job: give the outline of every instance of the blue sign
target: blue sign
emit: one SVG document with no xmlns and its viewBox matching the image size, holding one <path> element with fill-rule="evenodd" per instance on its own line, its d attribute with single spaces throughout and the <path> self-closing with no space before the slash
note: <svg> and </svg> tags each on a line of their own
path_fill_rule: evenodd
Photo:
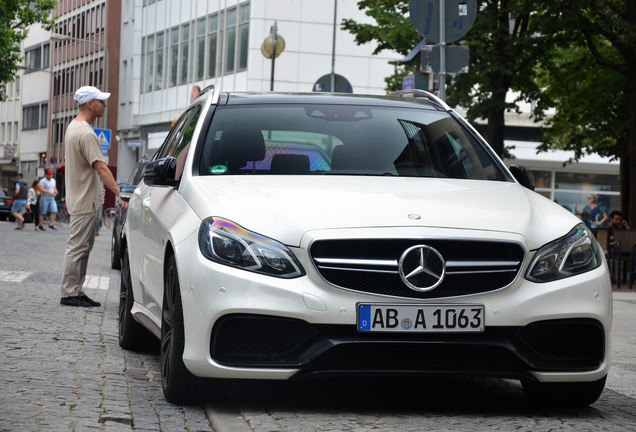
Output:
<svg viewBox="0 0 636 432">
<path fill-rule="evenodd" d="M 415 87 L 415 77 L 412 75 L 408 76 L 405 76 L 403 79 L 403 90 L 414 89 Z"/>
<path fill-rule="evenodd" d="M 106 157 L 111 146 L 111 130 L 107 129 L 99 129 L 95 128 L 94 131 L 98 138 L 103 155 Z"/>
</svg>

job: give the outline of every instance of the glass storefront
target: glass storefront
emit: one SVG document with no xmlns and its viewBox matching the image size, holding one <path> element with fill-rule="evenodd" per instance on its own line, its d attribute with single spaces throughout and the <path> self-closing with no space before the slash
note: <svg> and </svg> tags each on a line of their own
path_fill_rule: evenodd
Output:
<svg viewBox="0 0 636 432">
<path fill-rule="evenodd" d="M 620 181 L 618 175 L 594 173 L 570 172 L 554 170 L 531 170 L 535 178 L 536 191 L 542 195 L 558 203 L 571 212 L 578 215 L 585 210 L 593 214 L 597 221 L 601 220 L 613 210 L 620 209 Z M 594 199 L 599 210 L 592 211 L 594 207 Z M 606 220 L 601 227 L 607 227 Z"/>
</svg>

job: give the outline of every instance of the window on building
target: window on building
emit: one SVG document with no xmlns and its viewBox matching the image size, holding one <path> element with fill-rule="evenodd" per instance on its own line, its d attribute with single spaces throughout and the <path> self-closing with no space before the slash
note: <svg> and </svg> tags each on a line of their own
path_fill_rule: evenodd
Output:
<svg viewBox="0 0 636 432">
<path fill-rule="evenodd" d="M 227 11 L 226 16 L 226 36 L 225 38 L 226 42 L 225 46 L 224 71 L 227 74 L 233 73 L 235 70 L 236 47 L 237 17 L 237 8 L 232 8 Z"/>
<path fill-rule="evenodd" d="M 155 36 L 147 36 L 146 41 L 146 91 L 154 91 L 154 78 L 155 56 L 154 58 L 155 50 Z"/>
<path fill-rule="evenodd" d="M 190 23 L 181 26 L 181 36 L 180 59 L 180 67 L 179 84 L 185 84 L 189 82 L 190 61 L 189 63 L 190 55 Z"/>
<path fill-rule="evenodd" d="M 40 115 L 40 128 L 47 128 L 48 124 L 48 104 L 49 103 L 45 102 L 41 104 Z"/>
<path fill-rule="evenodd" d="M 44 69 L 49 68 L 50 64 L 50 43 L 46 42 L 48 43 L 43 44 L 42 47 L 42 62 L 41 67 Z"/>
<path fill-rule="evenodd" d="M 239 5 L 172 28 L 168 31 L 147 35 L 142 42 L 142 89 L 146 92 L 212 78 L 222 74 L 228 74 L 247 70 L 250 5 L 247 1 Z"/>
<path fill-rule="evenodd" d="M 178 71 L 179 61 L 179 27 L 175 27 L 170 30 L 170 60 L 170 70 L 169 83 L 171 87 L 176 86 L 177 82 Z"/>
<path fill-rule="evenodd" d="M 164 44 L 165 37 L 163 32 L 159 32 L 156 37 L 156 49 L 155 84 L 155 89 L 161 89 L 165 88 L 164 75 L 164 52 L 165 42 Z"/>
<path fill-rule="evenodd" d="M 40 128 L 46 128 L 48 119 L 48 103 L 45 102 L 40 104 L 27 105 L 23 107 L 23 113 L 22 130 L 32 130 Z M 15 139 L 17 142 L 17 134 Z M 16 130 L 17 128 L 17 121 L 16 123 Z M 17 133 L 17 129 L 15 132 Z"/>
<path fill-rule="evenodd" d="M 215 14 L 208 17 L 208 65 L 206 77 L 208 78 L 212 78 L 216 76 L 217 53 L 218 31 L 218 16 L 219 15 Z"/>
<path fill-rule="evenodd" d="M 198 81 L 203 80 L 205 76 L 205 55 L 206 51 L 205 47 L 206 41 L 206 19 L 202 19 L 196 22 L 197 29 L 196 50 L 196 65 L 195 80 Z"/>
<path fill-rule="evenodd" d="M 247 65 L 249 36 L 249 17 L 250 13 L 249 3 L 240 6 L 240 13 L 239 36 L 239 42 L 238 67 L 237 65 L 238 71 L 242 71 L 247 69 Z"/>
<path fill-rule="evenodd" d="M 33 71 L 41 69 L 42 61 L 42 50 L 41 46 L 36 46 L 38 47 L 30 48 L 25 50 L 25 64 L 27 73 Z"/>
</svg>

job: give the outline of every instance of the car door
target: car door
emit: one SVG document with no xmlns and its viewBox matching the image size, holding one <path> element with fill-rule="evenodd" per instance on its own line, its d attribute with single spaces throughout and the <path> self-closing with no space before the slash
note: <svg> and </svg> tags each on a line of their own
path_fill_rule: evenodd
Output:
<svg viewBox="0 0 636 432">
<path fill-rule="evenodd" d="M 171 229 L 179 220 L 183 212 L 187 210 L 187 205 L 176 187 L 146 185 L 139 189 L 140 209 L 140 220 L 139 241 L 143 245 L 139 258 L 140 279 L 144 285 L 146 307 L 159 317 L 163 296 L 164 259 L 166 255 L 166 248 L 171 239 Z M 199 119 L 202 107 L 198 105 L 185 113 L 175 125 L 167 140 L 157 154 L 155 160 L 166 158 L 175 158 L 177 162 L 177 180 L 180 180 L 186 158 L 190 148 L 194 130 Z"/>
</svg>

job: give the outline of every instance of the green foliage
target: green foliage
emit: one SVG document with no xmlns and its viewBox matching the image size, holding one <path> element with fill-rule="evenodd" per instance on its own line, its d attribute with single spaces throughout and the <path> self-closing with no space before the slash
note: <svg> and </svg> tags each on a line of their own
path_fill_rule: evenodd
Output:
<svg viewBox="0 0 636 432">
<path fill-rule="evenodd" d="M 585 154 L 595 153 L 612 158 L 627 157 L 628 117 L 629 110 L 625 87 L 625 76 L 614 70 L 603 67 L 590 55 L 588 47 L 578 43 L 567 48 L 558 49 L 555 54 L 544 66 L 538 76 L 539 82 L 545 86 L 544 104 L 538 106 L 538 111 L 542 111 L 549 106 L 558 108 L 553 116 L 547 117 L 541 150 L 557 149 L 574 151 L 576 161 Z M 598 49 L 608 58 L 616 58 L 616 51 L 608 44 Z"/>
<path fill-rule="evenodd" d="M 342 28 L 355 35 L 355 42 L 360 45 L 374 41 L 378 45 L 372 54 L 377 54 L 386 49 L 395 51 L 406 56 L 422 39 L 413 26 L 408 15 L 409 1 L 397 0 L 360 0 L 357 7 L 374 20 L 374 24 L 361 24 L 349 19 L 342 20 Z"/>
<path fill-rule="evenodd" d="M 29 25 L 41 23 L 45 29 L 50 30 L 54 24 L 54 19 L 49 15 L 58 2 L 54 0 L 0 0 L 0 42 L 0 95 L 4 95 L 5 84 L 13 81 L 17 73 L 17 67 L 22 60 L 20 43 L 26 38 Z"/>
<path fill-rule="evenodd" d="M 628 69 L 629 58 L 636 59 L 636 6 L 632 6 L 631 21 L 626 0 L 581 0 L 575 3 L 569 0 L 551 6 L 551 17 L 561 26 L 556 53 L 544 62 L 538 81 L 545 88 L 544 97 L 537 107 L 537 116 L 541 118 L 541 113 L 552 107 L 556 109 L 555 116 L 547 118 L 548 129 L 544 136 L 543 150 L 554 149 L 574 150 L 576 159 L 589 152 L 616 158 L 626 158 L 628 147 L 629 111 L 627 80 L 631 78 Z"/>
<path fill-rule="evenodd" d="M 342 21 L 342 29 L 347 30 L 355 36 L 355 40 L 358 45 L 374 42 L 377 44 L 372 54 L 378 54 L 384 50 L 391 50 L 406 56 L 423 39 L 414 28 L 408 15 L 409 1 L 397 0 L 362 0 L 357 3 L 360 10 L 364 10 L 365 14 L 373 19 L 374 23 L 361 24 L 348 18 Z M 402 89 L 402 79 L 406 76 L 414 73 L 417 69 L 417 65 L 404 65 L 398 62 L 391 62 L 394 66 L 394 74 L 385 78 L 386 90 L 390 92 Z"/>
<path fill-rule="evenodd" d="M 541 93 L 533 78 L 541 58 L 546 55 L 550 42 L 537 31 L 543 19 L 543 15 L 537 11 L 540 2 L 524 0 L 494 1 L 478 1 L 479 10 L 474 26 L 459 43 L 470 47 L 470 72 L 447 80 L 447 101 L 452 106 L 460 105 L 467 108 L 468 120 L 488 119 L 488 140 L 498 154 L 503 154 L 504 111 L 517 109 L 515 102 L 532 100 L 540 97 Z M 408 54 L 421 39 L 408 17 L 408 1 L 390 0 L 366 0 L 357 2 L 359 7 L 378 24 L 359 24 L 345 19 L 342 27 L 354 34 L 358 44 L 372 42 L 377 43 L 376 54 L 384 49 L 391 49 L 403 55 Z M 401 88 L 401 77 L 419 65 L 406 66 L 396 66 L 394 75 L 386 79 L 388 91 Z M 519 92 L 516 101 L 505 101 L 509 90 Z M 509 17 L 515 17 L 515 25 L 511 30 Z"/>
</svg>

